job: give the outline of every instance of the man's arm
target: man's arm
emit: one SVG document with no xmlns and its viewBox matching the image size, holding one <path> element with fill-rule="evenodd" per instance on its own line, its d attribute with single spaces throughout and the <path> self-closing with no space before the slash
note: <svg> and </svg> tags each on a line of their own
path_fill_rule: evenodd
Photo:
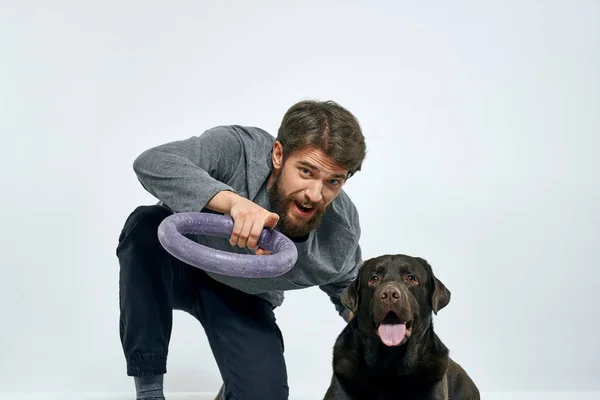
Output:
<svg viewBox="0 0 600 400">
<path fill-rule="evenodd" d="M 230 179 L 238 168 L 243 168 L 243 149 L 242 144 L 233 131 L 226 127 L 219 127 L 208 130 L 201 135 L 182 140 L 167 143 L 149 149 L 140 154 L 133 163 L 133 168 L 140 183 L 151 194 L 176 212 L 199 211 L 206 207 L 211 199 L 219 192 L 227 191 L 235 195 L 235 190 L 225 183 Z M 213 206 L 217 212 L 225 212 L 227 207 L 226 194 L 216 199 Z"/>
<path fill-rule="evenodd" d="M 279 220 L 279 216 L 266 210 L 249 200 L 238 195 L 230 185 L 226 184 L 238 169 L 246 170 L 244 150 L 242 143 L 233 127 L 216 127 L 205 132 L 201 135 L 160 145 L 145 151 L 136 158 L 133 167 L 139 181 L 148 192 L 176 212 L 198 212 L 205 208 L 218 212 L 231 215 L 234 221 L 234 226 L 230 240 L 231 244 L 255 249 L 263 227 L 274 227 Z"/>
<path fill-rule="evenodd" d="M 331 301 L 334 305 L 340 316 L 348 323 L 353 316 L 352 314 L 342 303 L 340 297 L 342 292 L 356 279 L 360 265 L 362 262 L 362 256 L 360 244 L 356 244 L 354 251 L 350 253 L 344 266 L 343 270 L 348 272 L 341 275 L 339 279 L 334 282 L 319 286 L 321 290 L 328 294 Z"/>
</svg>

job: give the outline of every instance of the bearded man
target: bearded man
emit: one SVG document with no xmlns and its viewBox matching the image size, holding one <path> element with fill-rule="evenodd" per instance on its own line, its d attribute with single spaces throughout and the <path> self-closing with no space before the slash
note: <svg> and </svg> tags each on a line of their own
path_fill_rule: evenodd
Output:
<svg viewBox="0 0 600 400">
<path fill-rule="evenodd" d="M 196 317 L 203 327 L 223 380 L 219 397 L 230 399 L 286 400 L 289 393 L 282 335 L 275 320 L 274 309 L 282 304 L 284 291 L 318 286 L 329 296 L 339 315 L 347 321 L 352 317 L 340 300 L 341 292 L 355 279 L 361 261 L 359 214 L 354 204 L 342 188 L 347 180 L 360 169 L 366 154 L 365 140 L 358 121 L 349 111 L 332 101 L 301 101 L 288 109 L 283 118 L 276 138 L 260 128 L 235 125 L 214 127 L 197 136 L 160 145 L 145 151 L 134 160 L 133 168 L 143 188 L 159 200 L 158 204 L 138 206 L 128 217 L 122 229 L 116 251 L 120 267 L 119 291 L 120 301 L 120 338 L 127 366 L 127 375 L 134 377 L 137 399 L 164 399 L 163 382 L 171 333 L 173 310 L 182 310 Z M 269 253 L 257 246 L 260 234 L 265 227 L 276 229 L 291 239 L 298 249 L 298 260 L 290 271 L 276 278 L 244 278 L 212 273 L 184 263 L 168 253 L 158 241 L 157 229 L 162 220 L 173 213 L 198 211 L 228 214 L 235 224 L 230 238 L 195 235 L 198 243 L 217 249 L 241 253 L 263 255 Z"/>
</svg>

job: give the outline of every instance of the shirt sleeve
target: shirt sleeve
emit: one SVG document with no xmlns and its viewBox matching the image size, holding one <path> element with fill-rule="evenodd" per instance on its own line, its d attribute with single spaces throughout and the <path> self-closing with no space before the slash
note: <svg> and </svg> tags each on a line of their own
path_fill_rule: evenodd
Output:
<svg viewBox="0 0 600 400">
<path fill-rule="evenodd" d="M 327 284 L 318 287 L 327 294 L 334 305 L 339 315 L 347 322 L 349 321 L 349 310 L 345 308 L 340 299 L 342 293 L 357 277 L 359 268 L 362 262 L 361 246 L 357 243 L 353 252 L 350 253 L 346 261 L 343 269 L 344 273 L 336 280 Z"/>
<path fill-rule="evenodd" d="M 223 126 L 207 130 L 203 134 L 186 139 L 167 143 L 149 149 L 140 154 L 133 163 L 133 168 L 141 185 L 151 194 L 170 208 L 175 212 L 192 212 L 201 211 L 215 194 L 225 190 L 236 192 L 232 187 L 227 184 L 237 169 L 242 167 L 245 159 L 243 145 L 233 128 Z"/>
</svg>

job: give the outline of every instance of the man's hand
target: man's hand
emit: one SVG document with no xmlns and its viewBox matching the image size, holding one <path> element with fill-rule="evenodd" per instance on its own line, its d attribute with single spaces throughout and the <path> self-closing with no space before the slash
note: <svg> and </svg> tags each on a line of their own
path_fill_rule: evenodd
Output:
<svg viewBox="0 0 600 400">
<path fill-rule="evenodd" d="M 349 322 L 353 319 L 354 315 L 354 313 L 350 311 L 349 313 L 349 317 L 348 322 Z"/>
<path fill-rule="evenodd" d="M 229 214 L 233 218 L 234 224 L 230 242 L 233 246 L 246 247 L 253 249 L 257 248 L 258 241 L 262 232 L 265 227 L 274 228 L 279 220 L 279 215 L 272 213 L 249 200 L 239 196 L 233 199 Z M 271 254 L 263 249 L 258 248 L 255 254 L 260 255 Z"/>
<path fill-rule="evenodd" d="M 246 247 L 252 249 L 256 248 L 256 255 L 267 255 L 271 253 L 256 246 L 264 227 L 274 228 L 279 220 L 279 215 L 272 213 L 253 202 L 233 192 L 224 190 L 218 193 L 207 203 L 207 208 L 214 211 L 230 215 L 235 223 L 230 238 L 230 242 L 233 246 Z"/>
</svg>

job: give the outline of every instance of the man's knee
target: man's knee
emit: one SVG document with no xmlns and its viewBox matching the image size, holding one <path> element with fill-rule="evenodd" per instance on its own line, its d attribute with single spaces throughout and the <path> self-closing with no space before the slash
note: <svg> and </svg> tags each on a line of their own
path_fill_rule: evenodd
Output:
<svg viewBox="0 0 600 400">
<path fill-rule="evenodd" d="M 126 241 L 134 243 L 132 244 L 158 242 L 157 230 L 161 222 L 172 213 L 168 208 L 158 205 L 146 205 L 137 207 L 127 218 L 119 236 L 117 252 Z"/>
<path fill-rule="evenodd" d="M 260 356 L 256 355 L 249 357 L 255 361 L 245 365 L 246 372 L 238 375 L 241 379 L 230 382 L 237 386 L 232 391 L 239 397 L 233 396 L 233 398 L 242 399 L 287 400 L 289 395 L 287 369 L 284 356 L 279 345 L 274 342 L 272 346 L 263 346 L 264 352 Z"/>
<path fill-rule="evenodd" d="M 288 400 L 289 394 L 289 390 L 285 370 L 274 374 L 255 377 L 250 381 L 245 382 L 245 384 L 239 385 L 234 384 L 224 385 L 224 391 L 219 399 L 249 400 L 253 399 L 276 400 Z"/>
<path fill-rule="evenodd" d="M 225 383 L 227 395 L 222 398 L 239 400 L 246 399 L 287 400 L 289 395 L 287 369 L 284 355 L 281 335 L 278 327 L 273 322 L 274 330 L 261 330 L 260 335 L 253 329 L 240 330 L 245 338 L 241 338 L 236 335 L 225 335 L 221 332 L 219 343 L 226 348 L 223 352 L 215 352 Z M 269 321 L 264 321 L 263 328 L 270 325 Z M 208 332 L 210 338 L 215 339 L 212 335 Z"/>
<path fill-rule="evenodd" d="M 277 376 L 271 377 L 265 377 L 264 379 L 260 379 L 257 384 L 255 390 L 256 396 L 251 398 L 259 399 L 280 400 L 288 400 L 289 395 L 289 391 L 286 378 L 285 380 L 280 372 Z"/>
</svg>

